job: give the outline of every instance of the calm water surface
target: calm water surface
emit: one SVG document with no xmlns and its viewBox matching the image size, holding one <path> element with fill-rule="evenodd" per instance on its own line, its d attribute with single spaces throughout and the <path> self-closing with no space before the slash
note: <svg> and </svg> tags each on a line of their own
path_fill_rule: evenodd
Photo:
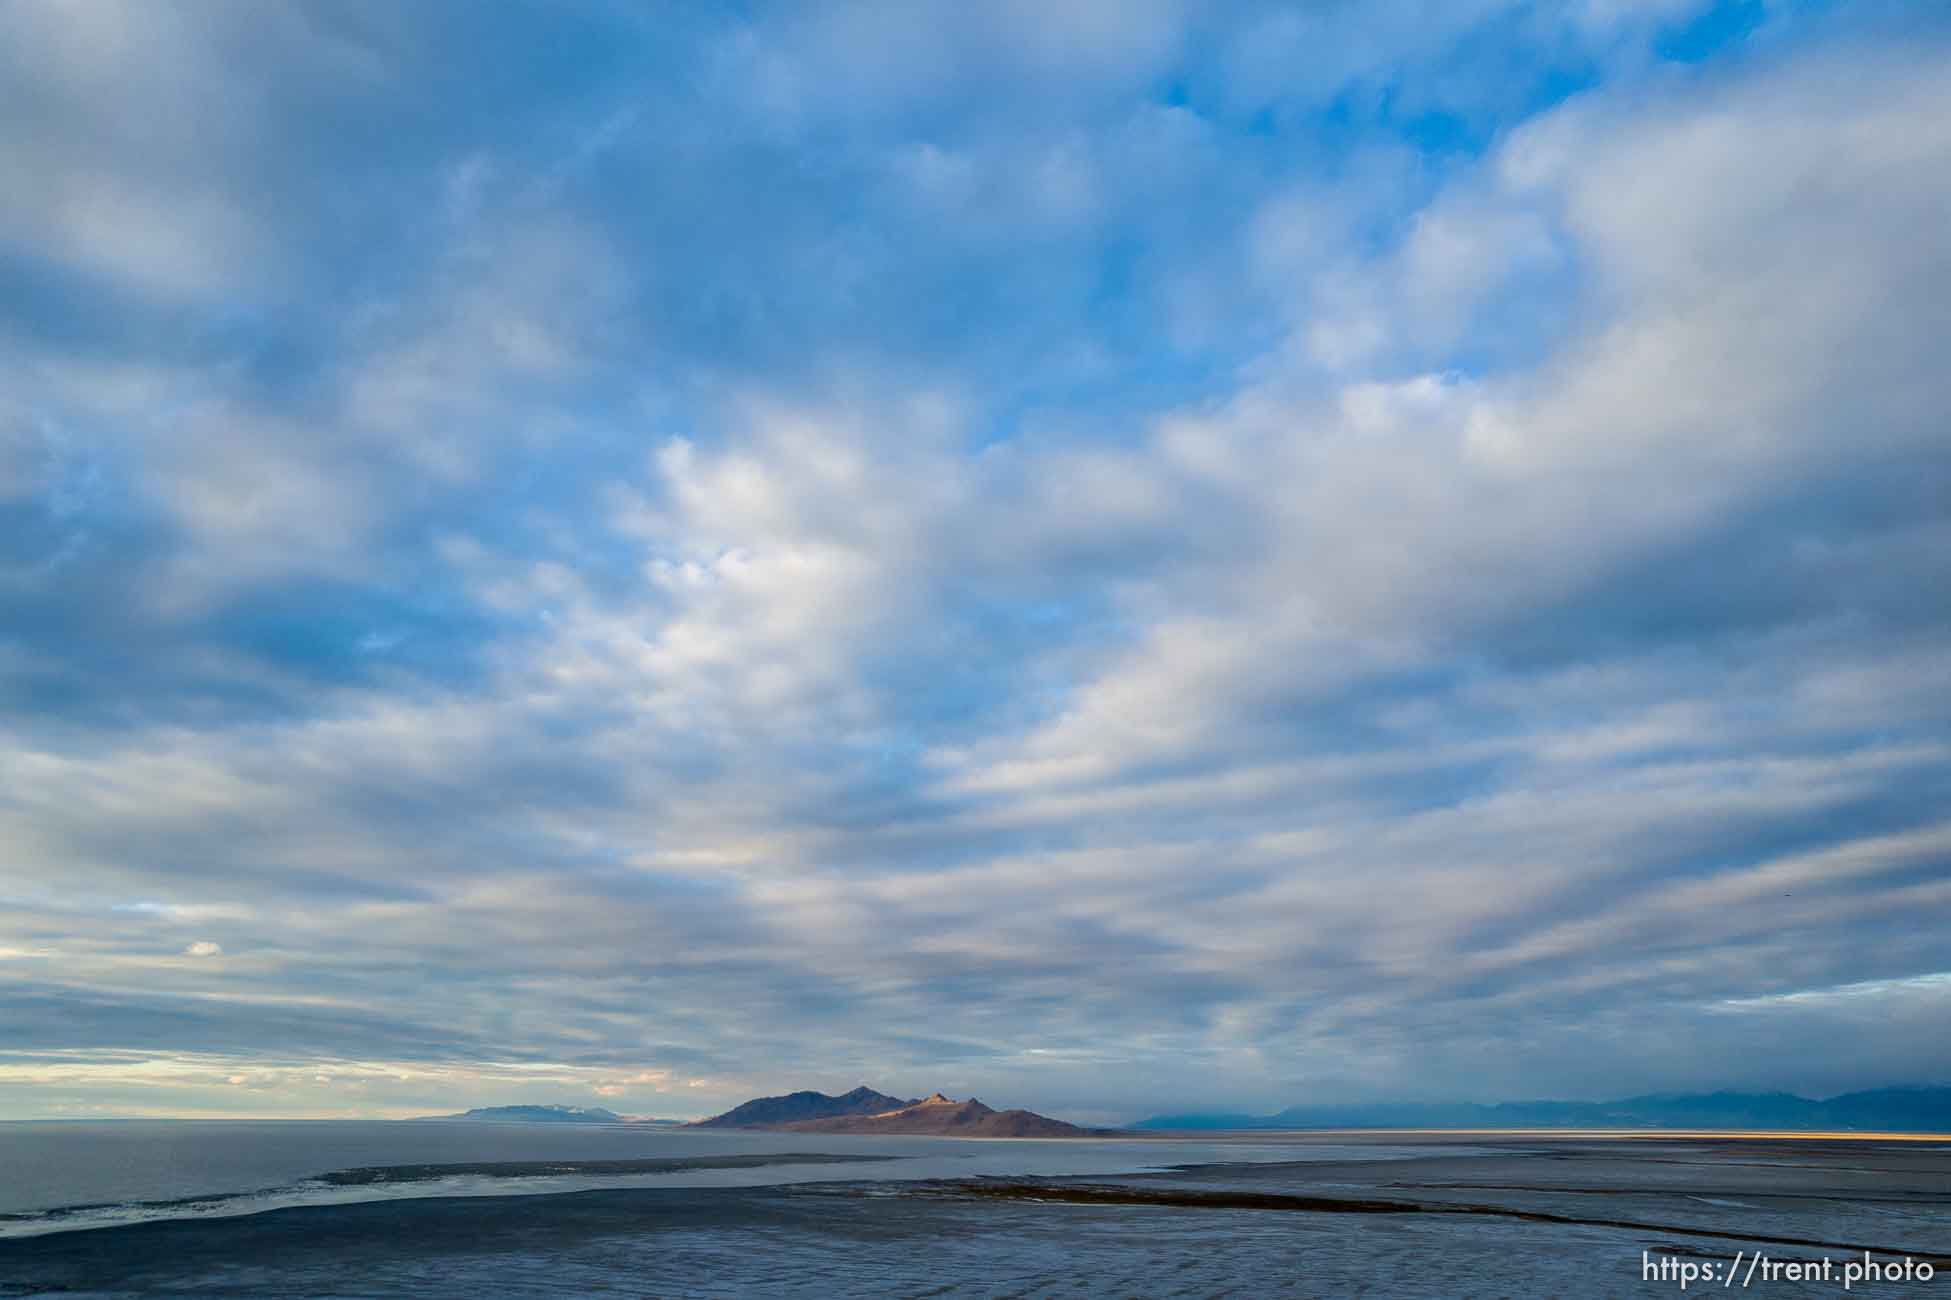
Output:
<svg viewBox="0 0 1951 1300">
<path fill-rule="evenodd" d="M 0 1238 L 175 1218 L 226 1217 L 284 1207 L 435 1196 L 514 1195 L 621 1187 L 744 1187 L 869 1178 L 902 1180 L 1011 1175 L 1102 1175 L 1216 1160 L 1293 1160 L 1296 1147 L 1275 1142 L 974 1140 L 678 1130 L 638 1126 L 473 1123 L 461 1121 L 160 1121 L 82 1122 L 0 1123 Z M 1306 1147 L 1307 1159 L 1386 1158 L 1397 1146 L 1322 1143 Z M 632 1174 L 578 1166 L 661 1160 L 678 1167 Z M 362 1168 L 388 1170 L 381 1181 L 337 1182 L 331 1177 Z M 556 1168 L 485 1171 L 445 1167 L 498 1163 Z M 849 1157 L 850 1161 L 819 1162 L 821 1153 Z"/>
<path fill-rule="evenodd" d="M 1296 1135 L 1189 1141 L 996 1142 L 453 1123 L 0 1124 L 0 1297 L 121 1300 L 152 1296 L 290 1298 L 665 1296 L 1369 1296 L 1421 1300 L 1457 1296 L 1634 1296 L 1747 1292 L 1777 1297 L 1951 1295 L 1951 1144 L 1658 1138 L 1623 1141 L 1564 1135 L 1414 1139 Z M 1647 1281 L 1649 1256 L 1725 1269 L 1738 1257 L 1838 1263 L 1869 1249 L 1883 1265 L 1909 1259 L 1942 1275 L 1929 1282 L 1768 1282 L 1750 1287 Z M 619 1175 L 617 1161 L 660 1162 Z"/>
</svg>

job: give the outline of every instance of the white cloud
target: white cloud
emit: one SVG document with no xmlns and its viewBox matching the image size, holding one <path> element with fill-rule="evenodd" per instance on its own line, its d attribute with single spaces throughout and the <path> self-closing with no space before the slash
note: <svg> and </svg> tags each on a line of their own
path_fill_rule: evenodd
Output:
<svg viewBox="0 0 1951 1300">
<path fill-rule="evenodd" d="M 0 1062 L 0 1090 L 90 1086 L 157 1110 L 239 1084 L 258 1105 L 305 1113 L 355 1085 L 388 1112 L 419 1113 L 546 1090 L 627 1098 L 683 1088 L 695 1109 L 780 1083 L 937 1088 L 1137 1107 L 1221 1077 L 1258 1104 L 1442 1078 L 1485 1091 L 1790 1080 L 1757 1010 L 1830 989 L 1906 989 L 1941 965 L 1944 626 L 1918 593 L 1942 585 L 1943 229 L 1951 107 L 1925 56 L 1852 51 L 1627 77 L 1437 167 L 1398 140 L 1325 161 L 1227 120 L 1439 65 L 1488 4 L 1414 26 L 1406 9 L 1271 17 L 1223 40 L 1191 11 L 854 8 L 759 21 L 725 38 L 713 94 L 738 97 L 742 123 L 633 82 L 629 106 L 577 104 L 527 142 L 437 141 L 420 186 L 354 196 L 404 220 L 384 257 L 334 253 L 324 305 L 243 344 L 1 337 L 0 492 L 38 511 L 60 470 L 45 433 L 78 439 L 133 523 L 92 504 L 81 523 L 130 533 L 88 581 L 37 586 L 46 634 L 13 665 L 105 656 L 64 695 L 34 679 L 0 720 L 0 955 L 10 958 L 2 1024 L 60 1061 Z M 245 185 L 211 185 L 254 234 L 188 206 L 187 227 L 147 244 L 0 205 L 0 236 L 43 261 L 194 299 L 294 263 L 333 232 L 263 223 Z M 1163 69 L 1202 40 L 1232 50 L 1238 104 L 1161 104 Z M 1735 1014 L 1738 1080 L 1687 1058 L 1688 1027 Z M 1864 1021 L 1858 1083 L 1922 1059 Z M 1631 16 L 1591 6 L 1551 14 L 1608 49 Z M 142 200 L 150 174 L 113 156 L 101 174 Z M 248 919 L 250 945 L 227 956 L 211 938 Z M 173 158 L 156 191 L 215 164 Z"/>
</svg>

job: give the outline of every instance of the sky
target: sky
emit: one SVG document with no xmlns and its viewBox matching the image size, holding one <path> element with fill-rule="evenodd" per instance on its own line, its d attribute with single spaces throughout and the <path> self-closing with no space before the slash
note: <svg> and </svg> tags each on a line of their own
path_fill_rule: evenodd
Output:
<svg viewBox="0 0 1951 1300">
<path fill-rule="evenodd" d="M 794 1087 L 949 1093 L 1086 1120 L 1350 1101 L 1605 1097 L 1730 1086 L 1809 1093 L 1951 1078 L 1951 12 L 1929 3 L 1661 0 L 705 4 L 17 0 L 0 8 L 0 1118 L 121 1115 L 402 1115 L 528 1101 L 689 1118 Z"/>
</svg>

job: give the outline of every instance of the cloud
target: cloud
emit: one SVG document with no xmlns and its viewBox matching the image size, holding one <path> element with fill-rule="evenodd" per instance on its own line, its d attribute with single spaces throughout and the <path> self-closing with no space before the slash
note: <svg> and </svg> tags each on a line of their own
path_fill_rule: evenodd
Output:
<svg viewBox="0 0 1951 1300">
<path fill-rule="evenodd" d="M 1407 10 L 823 8 L 686 24 L 593 7 L 430 18 L 378 8 L 133 11 L 111 41 L 55 7 L 11 11 L 16 198 L 0 205 L 0 253 L 25 287 L 0 316 L 0 1027 L 0 1111 L 41 1114 L 51 1090 L 129 1112 L 426 1113 L 524 1099 L 709 1110 L 782 1085 L 973 1091 L 1098 1119 L 1196 1101 L 1255 1106 L 1445 1090 L 1476 1097 L 1743 1085 L 1830 1089 L 1944 1075 L 1941 914 L 1950 788 L 1943 583 L 1947 155 L 1940 24 L 1782 8 L 1751 29 L 1705 6 L 1480 6 L 1413 23 Z M 136 232 L 46 207 L 116 198 Z M 1799 1050 L 1810 1032 L 1851 1047 L 1828 1063 Z"/>
</svg>

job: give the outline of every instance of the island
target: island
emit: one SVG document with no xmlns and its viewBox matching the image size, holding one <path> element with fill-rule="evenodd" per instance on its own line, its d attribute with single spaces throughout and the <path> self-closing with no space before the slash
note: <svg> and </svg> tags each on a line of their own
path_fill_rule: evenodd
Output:
<svg viewBox="0 0 1951 1300">
<path fill-rule="evenodd" d="M 1088 1128 L 1049 1118 L 1024 1109 L 995 1110 L 973 1097 L 959 1102 L 938 1092 L 919 1100 L 902 1100 L 863 1086 L 835 1097 L 812 1090 L 754 1099 L 717 1116 L 696 1122 L 692 1127 L 862 1135 L 1006 1138 L 1089 1138 L 1121 1135 L 1119 1130 Z"/>
</svg>

